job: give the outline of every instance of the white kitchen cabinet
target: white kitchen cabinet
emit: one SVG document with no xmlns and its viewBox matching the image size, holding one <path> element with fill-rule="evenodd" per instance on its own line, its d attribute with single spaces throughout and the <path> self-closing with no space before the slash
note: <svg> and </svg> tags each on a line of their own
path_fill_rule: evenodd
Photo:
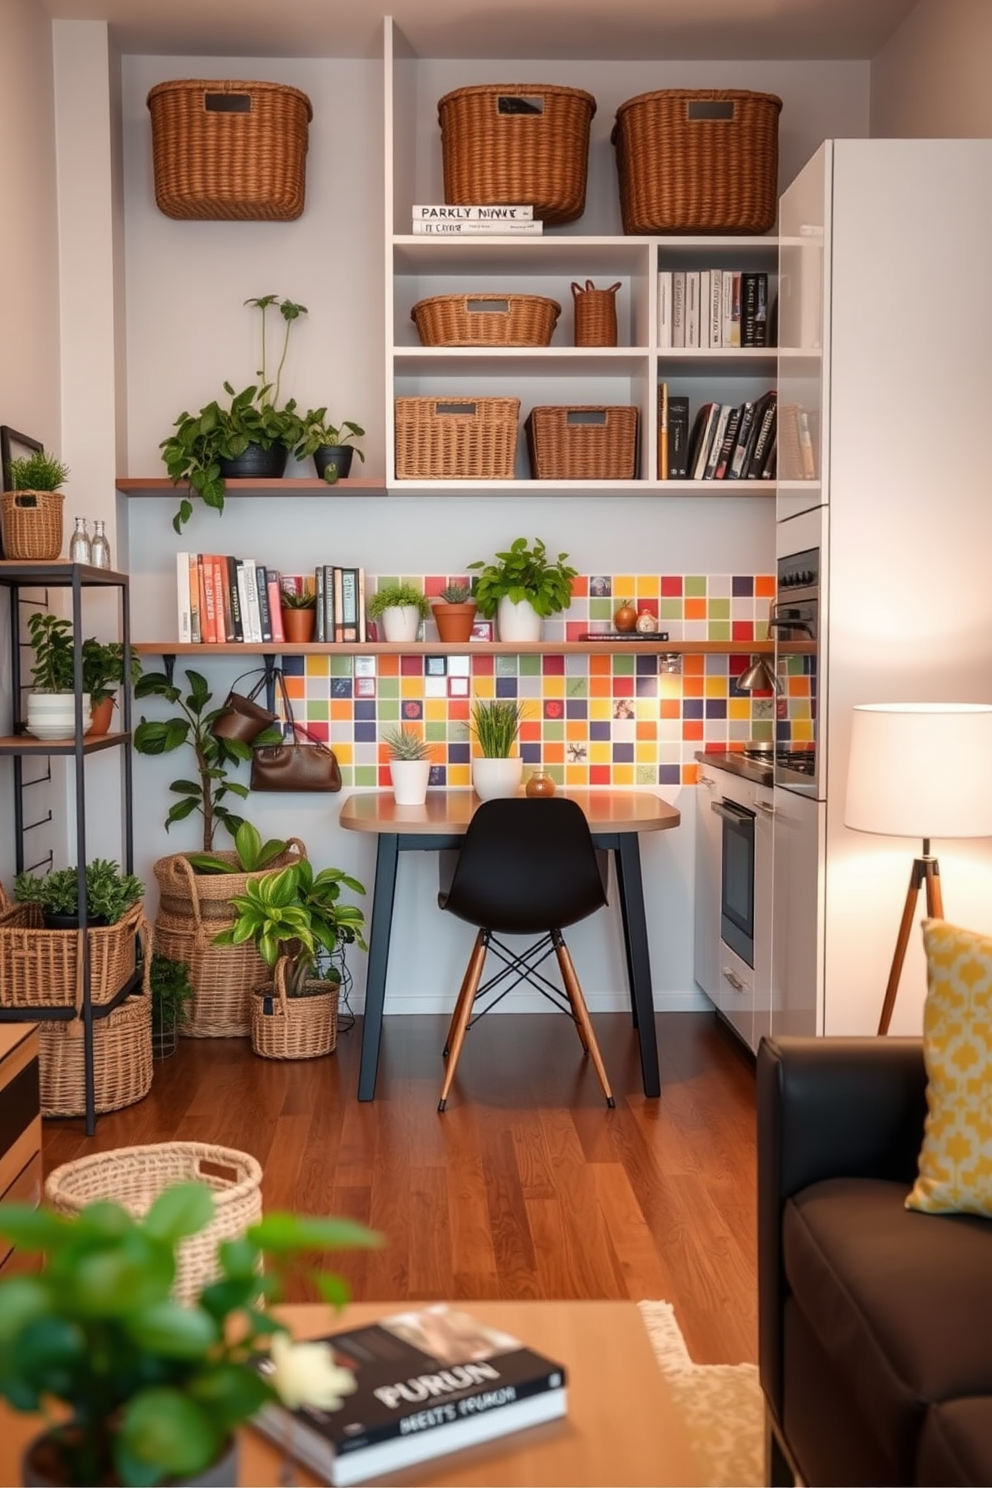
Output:
<svg viewBox="0 0 992 1488">
<path fill-rule="evenodd" d="M 710 809 L 717 796 L 723 772 L 700 766 L 694 796 L 696 809 L 695 832 L 694 899 L 694 981 L 717 1005 L 720 991 L 720 968 L 721 830 L 720 818 Z"/>
<path fill-rule="evenodd" d="M 819 684 L 820 811 L 792 802 L 777 812 L 775 847 L 775 1011 L 789 1030 L 828 1034 L 872 1034 L 877 1025 L 912 861 L 920 842 L 852 832 L 844 824 L 851 711 L 856 704 L 879 702 L 988 702 L 992 672 L 992 609 L 988 580 L 992 519 L 983 436 L 992 395 L 992 299 L 983 293 L 992 228 L 992 140 L 837 139 L 823 144 L 781 199 L 781 313 L 786 336 L 779 363 L 780 402 L 806 402 L 815 438 L 815 480 L 782 481 L 776 515 L 790 522 L 801 507 L 820 507 L 822 537 Z M 948 917 L 964 916 L 992 881 L 992 842 L 963 853 L 936 841 Z M 891 1031 L 919 1034 L 926 975 L 920 935 L 913 933 Z"/>
</svg>

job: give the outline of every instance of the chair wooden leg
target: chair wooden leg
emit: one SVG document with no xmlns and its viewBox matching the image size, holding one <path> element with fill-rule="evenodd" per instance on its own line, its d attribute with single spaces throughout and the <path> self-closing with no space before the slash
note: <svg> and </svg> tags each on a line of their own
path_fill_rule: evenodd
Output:
<svg viewBox="0 0 992 1488">
<path fill-rule="evenodd" d="M 567 947 L 559 935 L 555 938 L 555 949 L 562 978 L 583 1042 L 593 1063 L 605 1095 L 608 1107 L 614 1108 L 615 1104 L 605 1067 L 581 988 Z"/>
<path fill-rule="evenodd" d="M 455 1074 L 474 1000 L 481 978 L 487 951 L 487 941 L 485 931 L 479 931 L 463 981 L 449 1033 L 447 1066 L 438 1106 L 439 1113 L 444 1113 L 446 1102 Z"/>
<path fill-rule="evenodd" d="M 454 1032 L 458 1022 L 474 966 L 474 950 L 466 968 L 453 1011 L 442 1052 L 444 1059 L 448 1058 Z M 479 941 L 484 935 L 484 931 L 479 931 L 474 949 L 478 949 Z M 470 998 L 470 1007 L 475 995 L 475 989 L 473 989 Z"/>
</svg>

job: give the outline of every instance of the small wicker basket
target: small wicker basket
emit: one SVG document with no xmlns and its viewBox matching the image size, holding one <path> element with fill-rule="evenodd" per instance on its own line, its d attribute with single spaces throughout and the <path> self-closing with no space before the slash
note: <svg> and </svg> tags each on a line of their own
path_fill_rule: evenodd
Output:
<svg viewBox="0 0 992 1488">
<path fill-rule="evenodd" d="M 533 408 L 526 422 L 532 477 L 536 479 L 586 479 L 619 480 L 635 478 L 638 422 L 638 409 L 633 406 L 579 406 L 540 406 Z"/>
<path fill-rule="evenodd" d="M 532 204 L 535 216 L 550 225 L 563 224 L 581 217 L 585 206 L 590 127 L 597 106 L 594 97 L 581 89 L 543 84 L 496 84 L 468 86 L 448 93 L 439 100 L 438 113 L 441 132 L 445 201 L 454 205 Z"/>
<path fill-rule="evenodd" d="M 774 95 L 743 90 L 686 90 L 670 89 L 641 94 L 619 105 L 611 137 L 615 146 L 622 220 L 626 234 L 677 233 L 764 233 L 772 230 L 777 216 L 778 126 L 782 100 Z"/>
<path fill-rule="evenodd" d="M 93 1055 L 94 1107 L 97 1114 L 118 1110 L 140 1101 L 149 1093 L 153 1078 L 151 1031 L 151 999 L 147 994 L 128 997 L 104 1017 L 93 1020 Z M 83 1028 L 78 1019 L 70 1022 L 43 1021 L 39 1025 L 39 1073 L 41 1114 L 46 1117 L 73 1117 L 87 1114 Z"/>
<path fill-rule="evenodd" d="M 9 904 L 0 885 L 0 1008 L 69 1007 L 81 1008 L 83 964 L 79 954 L 81 931 L 45 929 L 41 907 L 35 902 Z M 141 935 L 147 948 L 150 927 L 139 902 L 115 925 L 86 929 L 90 971 L 90 995 L 93 1005 L 109 1004 L 135 972 L 137 939 Z"/>
<path fill-rule="evenodd" d="M 151 114 L 155 195 L 159 210 L 175 219 L 246 220 L 293 220 L 302 214 L 305 202 L 305 165 L 312 108 L 307 95 L 295 88 L 271 82 L 187 79 L 162 82 L 150 90 L 146 102 Z"/>
<path fill-rule="evenodd" d="M 258 1056 L 273 1059 L 308 1059 L 332 1053 L 336 1049 L 338 1012 L 340 990 L 338 981 L 308 980 L 304 997 L 287 997 L 284 958 L 277 962 L 275 983 L 256 987 L 252 999 L 252 1049 Z"/>
<path fill-rule="evenodd" d="M 472 347 L 477 345 L 496 346 L 549 346 L 562 306 L 553 299 L 530 294 L 479 294 L 475 295 L 440 295 L 417 302 L 410 312 L 424 346 Z"/>
<path fill-rule="evenodd" d="M 616 303 L 616 295 L 622 285 L 619 281 L 606 289 L 596 289 L 592 280 L 587 280 L 585 286 L 573 281 L 571 286 L 574 300 L 574 342 L 575 346 L 616 346 L 618 337 Z"/>
<path fill-rule="evenodd" d="M 64 493 L 56 491 L 19 490 L 3 492 L 0 501 L 0 526 L 2 530 L 3 556 L 8 559 L 36 561 L 53 561 L 59 558 L 62 550 Z"/>
<path fill-rule="evenodd" d="M 175 1142 L 121 1148 L 83 1157 L 54 1169 L 45 1183 L 45 1200 L 59 1213 L 70 1218 L 95 1199 L 115 1200 L 136 1218 L 142 1218 L 162 1191 L 177 1182 L 200 1181 L 214 1190 L 214 1216 L 203 1230 L 180 1243 L 173 1294 L 179 1302 L 192 1303 L 203 1287 L 220 1274 L 216 1253 L 220 1241 L 240 1238 L 248 1227 L 262 1219 L 261 1166 L 250 1154 L 225 1147 L 196 1142 Z"/>
<path fill-rule="evenodd" d="M 395 399 L 396 478 L 412 480 L 513 479 L 521 400 L 517 398 L 484 397 L 476 399 L 419 397 L 399 397 Z"/>
</svg>

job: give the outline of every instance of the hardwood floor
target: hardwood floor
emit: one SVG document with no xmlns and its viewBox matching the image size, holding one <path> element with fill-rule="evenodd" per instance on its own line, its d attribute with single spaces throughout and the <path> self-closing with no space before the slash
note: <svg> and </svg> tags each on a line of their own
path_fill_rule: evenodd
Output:
<svg viewBox="0 0 992 1488">
<path fill-rule="evenodd" d="M 151 1095 L 131 1108 L 99 1117 L 95 1137 L 86 1139 L 81 1121 L 45 1120 L 43 1138 L 44 1172 L 86 1153 L 157 1141 L 205 1140 L 249 1151 L 262 1162 L 264 1207 L 354 1216 L 383 1232 L 387 1243 L 378 1251 L 336 1257 L 356 1300 L 547 1298 L 665 1299 L 673 1303 L 692 1357 L 703 1364 L 756 1361 L 756 1298 L 754 1075 L 749 1055 L 710 1013 L 663 1014 L 657 1017 L 663 1095 L 650 1101 L 641 1094 L 636 1039 L 624 1014 L 597 1015 L 594 1020 L 618 1107 L 608 1112 L 593 1070 L 564 1017 L 551 1013 L 491 1015 L 469 1033 L 445 1115 L 436 1113 L 447 1017 L 396 1015 L 385 1020 L 376 1100 L 365 1104 L 356 1100 L 360 1023 L 340 1032 L 334 1056 L 311 1061 L 271 1061 L 254 1056 L 248 1039 L 182 1040 L 177 1053 L 156 1065 Z"/>
</svg>

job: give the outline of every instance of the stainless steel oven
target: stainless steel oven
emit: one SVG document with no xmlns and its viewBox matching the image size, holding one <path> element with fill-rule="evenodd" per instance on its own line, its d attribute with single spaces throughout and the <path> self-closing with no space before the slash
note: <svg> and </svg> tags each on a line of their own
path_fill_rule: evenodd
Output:
<svg viewBox="0 0 992 1488">
<path fill-rule="evenodd" d="M 722 820 L 722 841 L 720 887 L 721 940 L 753 970 L 755 962 L 755 812 L 728 797 L 711 802 L 711 808 Z"/>
<path fill-rule="evenodd" d="M 776 643 L 776 675 L 787 683 L 779 700 L 773 761 L 773 784 L 818 798 L 820 783 L 818 748 L 820 598 L 820 547 L 814 545 L 778 558 L 778 594 L 769 616 L 769 630 Z"/>
</svg>

